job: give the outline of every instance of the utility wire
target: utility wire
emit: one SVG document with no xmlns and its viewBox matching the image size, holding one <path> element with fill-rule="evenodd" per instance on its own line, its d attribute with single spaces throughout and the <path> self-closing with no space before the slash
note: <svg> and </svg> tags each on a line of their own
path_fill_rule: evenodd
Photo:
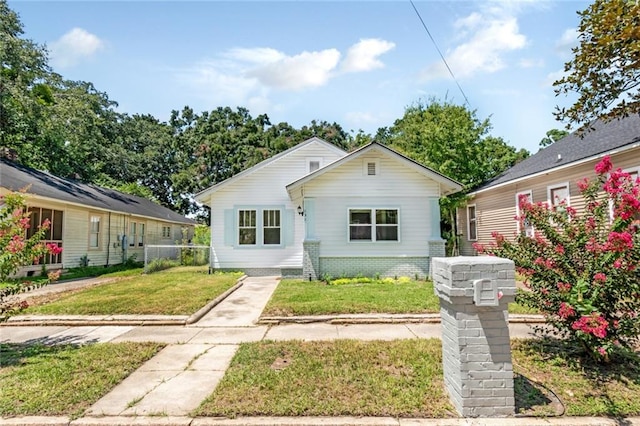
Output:
<svg viewBox="0 0 640 426">
<path fill-rule="evenodd" d="M 416 7 L 413 0 L 409 0 L 415 12 L 422 24 L 425 30 L 435 47 L 447 69 L 461 93 L 468 107 L 471 108 L 470 103 L 466 95 L 458 81 L 453 73 L 446 60 L 433 37 L 430 32 L 427 26 Z"/>
</svg>

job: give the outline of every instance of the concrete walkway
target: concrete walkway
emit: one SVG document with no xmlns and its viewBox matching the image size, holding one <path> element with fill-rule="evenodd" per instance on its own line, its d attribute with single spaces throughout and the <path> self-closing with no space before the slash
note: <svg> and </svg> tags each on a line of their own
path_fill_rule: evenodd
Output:
<svg viewBox="0 0 640 426">
<path fill-rule="evenodd" d="M 345 324 L 328 321 L 304 323 L 256 324 L 261 313 L 279 281 L 276 277 L 253 277 L 245 280 L 241 287 L 216 306 L 196 323 L 188 326 L 123 326 L 86 324 L 81 326 L 0 326 L 0 342 L 9 343 L 78 344 L 133 341 L 149 341 L 165 343 L 166 347 L 93 405 L 82 418 L 73 420 L 66 417 L 27 417 L 0 419 L 0 425 L 165 425 L 307 425 L 503 425 L 614 425 L 607 419 L 580 418 L 534 419 L 409 419 L 341 417 L 335 418 L 249 418 L 227 419 L 212 418 L 194 419 L 188 416 L 215 388 L 223 376 L 240 343 L 264 340 L 333 340 L 340 339 L 385 340 L 423 338 L 441 338 L 440 323 L 402 323 L 400 317 L 375 324 L 359 323 Z M 511 338 L 532 337 L 532 324 L 521 322 L 509 324 Z M 640 419 L 625 419 L 625 425 L 640 425 Z"/>
</svg>

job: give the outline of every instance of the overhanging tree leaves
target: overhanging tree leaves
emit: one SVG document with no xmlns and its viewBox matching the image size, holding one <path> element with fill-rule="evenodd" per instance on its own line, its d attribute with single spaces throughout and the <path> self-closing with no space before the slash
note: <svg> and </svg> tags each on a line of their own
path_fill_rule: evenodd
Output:
<svg viewBox="0 0 640 426">
<path fill-rule="evenodd" d="M 574 58 L 565 64 L 567 75 L 554 83 L 556 94 L 578 93 L 578 100 L 569 108 L 557 108 L 554 114 L 558 120 L 567 121 L 567 129 L 573 124 L 585 125 L 598 118 L 608 119 L 640 113 L 640 2 L 632 0 L 596 0 L 591 6 L 579 13 L 581 20 L 578 30 L 579 34 L 579 45 L 573 49 Z"/>
<path fill-rule="evenodd" d="M 391 128 L 379 130 L 377 134 L 380 142 L 387 144 L 416 161 L 429 167 L 463 184 L 467 190 L 495 176 L 529 155 L 527 151 L 522 149 L 518 151 L 505 143 L 502 139 L 487 135 L 491 127 L 488 118 L 482 121 L 477 118 L 475 112 L 463 106 L 431 99 L 428 103 L 420 102 L 407 108 L 403 117 L 397 120 Z M 447 240 L 449 253 L 457 251 L 455 221 L 456 208 L 464 202 L 466 198 L 463 192 L 443 198 L 441 205 L 445 229 L 444 236 Z"/>
</svg>

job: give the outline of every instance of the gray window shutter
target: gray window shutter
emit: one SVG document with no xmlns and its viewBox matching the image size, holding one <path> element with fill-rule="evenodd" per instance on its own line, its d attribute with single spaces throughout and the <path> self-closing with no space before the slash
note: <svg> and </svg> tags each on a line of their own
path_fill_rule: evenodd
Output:
<svg viewBox="0 0 640 426">
<path fill-rule="evenodd" d="M 235 220 L 235 211 L 232 209 L 225 209 L 224 212 L 224 246 L 233 246 L 235 242 L 235 235 L 236 231 Z"/>
<path fill-rule="evenodd" d="M 283 230 L 284 238 L 284 245 L 289 246 L 293 245 L 294 241 L 295 215 L 294 210 L 290 209 L 286 209 L 284 212 Z"/>
</svg>

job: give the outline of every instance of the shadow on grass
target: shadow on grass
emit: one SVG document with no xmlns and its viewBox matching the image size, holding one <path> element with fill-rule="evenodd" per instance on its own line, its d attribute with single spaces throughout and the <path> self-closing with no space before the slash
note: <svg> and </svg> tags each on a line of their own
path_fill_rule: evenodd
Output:
<svg viewBox="0 0 640 426">
<path fill-rule="evenodd" d="M 527 376 L 515 374 L 514 381 L 516 396 L 516 410 L 519 415 L 550 416 L 562 415 L 565 409 L 568 415 L 578 415 L 593 414 L 615 417 L 638 411 L 637 394 L 640 383 L 640 353 L 620 350 L 614 353 L 608 363 L 600 363 L 593 359 L 578 343 L 550 337 L 519 341 L 513 349 L 521 354 L 519 370 Z M 597 410 L 597 414 L 590 411 Z"/>
<path fill-rule="evenodd" d="M 80 336 L 67 335 L 54 338 L 47 337 L 29 340 L 22 343 L 0 343 L 0 367 L 7 367 L 25 364 L 29 358 L 42 356 L 43 355 L 52 356 L 71 347 L 78 347 L 89 344 L 98 343 L 97 339 L 79 341 Z"/>
</svg>

